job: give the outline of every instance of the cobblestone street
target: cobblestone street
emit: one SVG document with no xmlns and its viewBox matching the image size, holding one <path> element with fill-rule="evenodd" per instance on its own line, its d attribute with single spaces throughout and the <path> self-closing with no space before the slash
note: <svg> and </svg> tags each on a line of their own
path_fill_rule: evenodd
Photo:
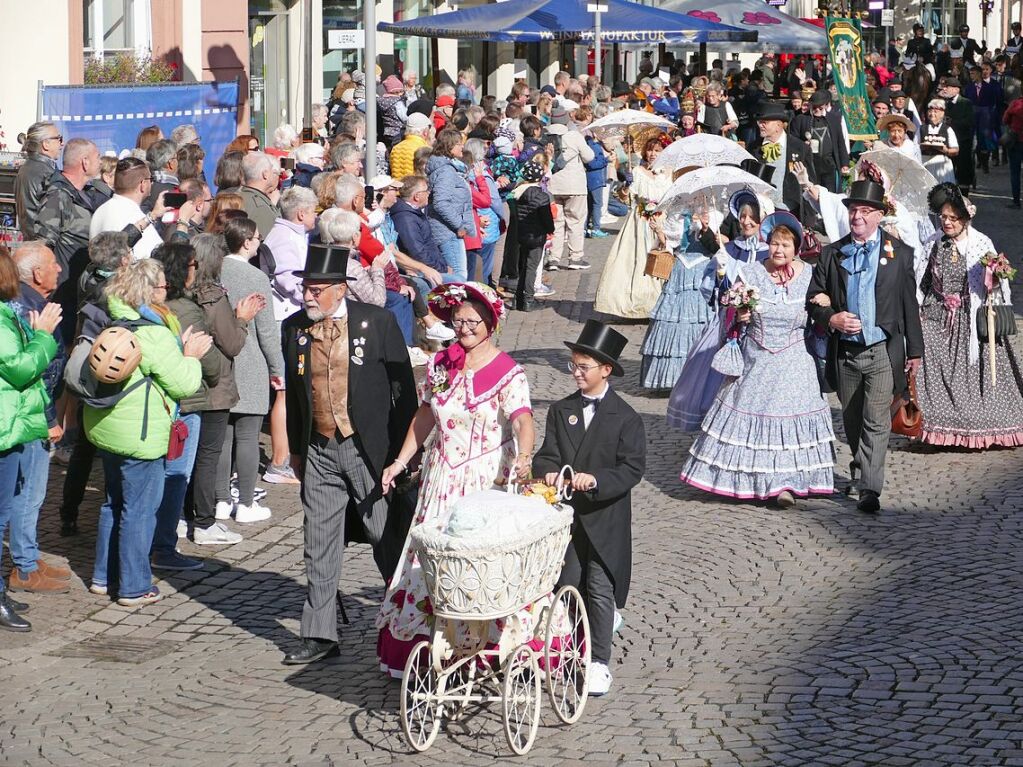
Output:
<svg viewBox="0 0 1023 767">
<path fill-rule="evenodd" d="M 547 701 L 536 743 L 522 765 L 665 765 L 1023 765 L 1023 451 L 936 450 L 893 437 L 882 514 L 863 516 L 844 495 L 802 502 L 794 509 L 720 500 L 681 484 L 677 476 L 691 439 L 665 426 L 666 397 L 649 397 L 638 385 L 639 346 L 646 324 L 617 324 L 630 340 L 620 392 L 643 416 L 649 440 L 647 476 L 634 495 L 634 579 L 623 630 L 616 638 L 613 692 L 591 702 L 578 725 L 558 726 Z M 0 634 L 0 684 L 9 693 L 0 722 L 0 765 L 268 765 L 482 764 L 510 760 L 497 706 L 480 708 L 444 728 L 426 755 L 410 753 L 400 729 L 398 683 L 383 676 L 376 667 L 374 618 L 382 590 L 367 546 L 347 549 L 342 584 L 352 625 L 343 627 L 341 658 L 298 670 L 279 663 L 296 638 L 304 593 L 301 509 L 295 487 L 268 485 L 272 521 L 240 528 L 245 542 L 219 550 L 183 543 L 181 551 L 208 557 L 206 570 L 161 579 L 162 603 L 130 611 L 87 592 L 102 479 L 98 464 L 82 513 L 80 538 L 59 538 L 57 513 L 63 468 L 55 464 L 39 530 L 44 557 L 69 561 L 75 575 L 70 595 L 15 595 L 32 603 L 30 635 Z M 549 403 L 571 392 L 562 340 L 574 339 L 587 316 L 610 239 L 586 241 L 593 270 L 552 275 L 557 294 L 540 312 L 512 314 L 499 343 L 527 368 L 540 429 Z M 983 178 L 990 188 L 977 196 L 978 226 L 1020 267 L 1020 212 L 1006 210 L 1008 173 L 1002 166 Z M 839 435 L 836 484 L 846 476 L 850 453 Z"/>
</svg>

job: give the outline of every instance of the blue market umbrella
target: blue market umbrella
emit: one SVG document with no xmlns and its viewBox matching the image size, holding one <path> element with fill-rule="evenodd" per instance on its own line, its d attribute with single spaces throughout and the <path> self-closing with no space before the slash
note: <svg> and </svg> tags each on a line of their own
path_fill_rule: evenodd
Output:
<svg viewBox="0 0 1023 767">
<path fill-rule="evenodd" d="M 594 37 L 594 14 L 587 11 L 587 0 L 507 0 L 451 12 L 391 23 L 378 23 L 377 30 L 398 35 L 466 39 L 494 42 L 551 42 L 592 41 Z M 678 45 L 723 42 L 754 42 L 757 38 L 756 30 L 746 30 L 623 0 L 603 0 L 608 9 L 601 17 L 601 40 L 605 43 L 669 44 Z"/>
</svg>

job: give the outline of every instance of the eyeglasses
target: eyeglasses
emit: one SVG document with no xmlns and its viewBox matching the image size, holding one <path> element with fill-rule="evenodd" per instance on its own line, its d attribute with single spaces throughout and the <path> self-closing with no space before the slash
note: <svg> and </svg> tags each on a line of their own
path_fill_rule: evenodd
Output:
<svg viewBox="0 0 1023 767">
<path fill-rule="evenodd" d="M 580 372 L 586 374 L 592 370 L 601 366 L 599 365 L 584 365 L 569 361 L 567 364 L 567 368 L 571 373 Z"/>
<path fill-rule="evenodd" d="M 154 289 L 161 289 L 165 290 L 169 287 L 168 286 L 167 284 L 159 284 L 154 286 Z"/>
<path fill-rule="evenodd" d="M 318 299 L 324 292 L 333 288 L 337 285 L 330 285 L 322 287 L 303 285 L 303 291 L 310 294 L 314 299 Z"/>
<path fill-rule="evenodd" d="M 460 327 L 464 327 L 474 332 L 483 321 L 484 320 L 460 319 L 453 319 L 451 322 L 453 328 L 457 329 Z"/>
<path fill-rule="evenodd" d="M 42 141 L 56 140 L 57 141 L 63 143 L 63 137 L 61 134 L 57 134 L 57 135 L 44 138 Z"/>
<path fill-rule="evenodd" d="M 958 222 L 962 219 L 959 217 L 954 215 L 944 214 L 939 214 L 938 219 L 943 222 L 949 222 L 953 223 Z"/>
</svg>

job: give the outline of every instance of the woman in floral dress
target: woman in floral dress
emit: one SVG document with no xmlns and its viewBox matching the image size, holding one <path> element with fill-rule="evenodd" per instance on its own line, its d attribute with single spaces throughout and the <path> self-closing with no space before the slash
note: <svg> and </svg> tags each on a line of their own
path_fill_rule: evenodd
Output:
<svg viewBox="0 0 1023 767">
<path fill-rule="evenodd" d="M 742 372 L 736 379 L 727 379 L 702 424 L 681 472 L 682 481 L 711 493 L 742 499 L 775 499 L 780 507 L 793 506 L 796 496 L 833 493 L 834 437 L 829 403 L 819 389 L 816 368 L 804 340 L 808 320 L 805 299 L 812 269 L 796 257 L 802 237 L 802 227 L 791 213 L 777 212 L 765 218 L 762 229 L 771 251 L 764 263 L 752 263 L 743 271 L 742 284 L 758 289 L 760 297 L 756 309 L 740 311 L 736 319 L 748 326 L 742 349 Z"/>
<path fill-rule="evenodd" d="M 508 355 L 494 347 L 491 337 L 505 314 L 504 304 L 493 289 L 480 283 L 451 284 L 440 287 L 429 297 L 433 314 L 453 324 L 458 342 L 433 357 L 428 367 L 423 400 L 397 458 L 383 473 L 383 487 L 386 492 L 424 443 L 426 447 L 415 525 L 434 520 L 443 525 L 453 502 L 468 494 L 529 476 L 534 442 L 534 425 L 525 370 Z M 400 678 L 412 646 L 431 635 L 434 622 L 429 594 L 418 559 L 407 547 L 392 578 L 376 621 L 381 670 Z M 489 623 L 489 642 L 513 647 L 532 639 L 540 610 L 528 608 L 506 620 Z M 474 650 L 477 643 L 468 623 L 454 621 L 453 648 Z"/>
<path fill-rule="evenodd" d="M 1008 282 L 988 276 L 981 258 L 996 252 L 991 240 L 970 225 L 974 208 L 954 184 L 940 184 L 930 192 L 931 209 L 938 215 L 943 237 L 934 243 L 920 287 L 923 297 L 921 308 L 924 352 L 917 390 L 923 421 L 922 441 L 932 444 L 980 449 L 1023 445 L 1023 383 L 1020 365 L 1009 339 L 998 340 L 995 345 L 995 381 L 992 386 L 988 344 L 979 344 L 975 317 L 987 300 L 990 284 L 998 303 L 1011 304 Z"/>
</svg>

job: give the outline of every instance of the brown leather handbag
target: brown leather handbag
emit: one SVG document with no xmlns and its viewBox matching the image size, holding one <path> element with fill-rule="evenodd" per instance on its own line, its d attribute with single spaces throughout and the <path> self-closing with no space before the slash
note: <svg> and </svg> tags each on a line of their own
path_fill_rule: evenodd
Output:
<svg viewBox="0 0 1023 767">
<path fill-rule="evenodd" d="M 917 403 L 915 372 L 909 371 L 908 376 L 909 399 L 907 400 L 902 397 L 894 398 L 891 406 L 892 414 L 892 433 L 898 434 L 912 438 L 920 438 L 922 434 L 922 412 Z"/>
</svg>

